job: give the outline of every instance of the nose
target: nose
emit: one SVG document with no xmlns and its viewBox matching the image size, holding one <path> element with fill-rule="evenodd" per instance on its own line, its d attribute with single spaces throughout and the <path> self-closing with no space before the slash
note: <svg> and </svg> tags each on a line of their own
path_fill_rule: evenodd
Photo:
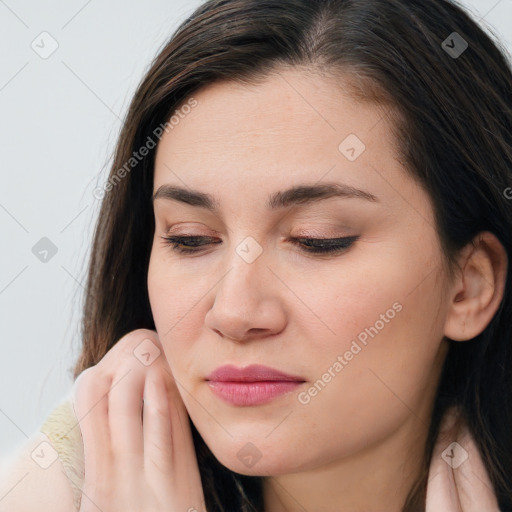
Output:
<svg viewBox="0 0 512 512">
<path fill-rule="evenodd" d="M 263 253 L 253 260 L 246 258 L 243 251 L 239 253 L 235 251 L 229 262 L 229 267 L 215 288 L 213 303 L 205 318 L 205 323 L 207 327 L 217 333 L 220 337 L 239 342 L 265 338 L 281 332 L 287 323 L 283 298 L 286 288 L 268 266 L 268 260 Z M 247 247 L 241 244 L 242 248 Z"/>
</svg>

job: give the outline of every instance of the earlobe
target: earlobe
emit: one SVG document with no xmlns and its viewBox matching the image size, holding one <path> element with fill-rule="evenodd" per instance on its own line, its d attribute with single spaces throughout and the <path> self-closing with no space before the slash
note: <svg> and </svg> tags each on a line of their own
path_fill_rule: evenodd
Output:
<svg viewBox="0 0 512 512">
<path fill-rule="evenodd" d="M 503 246 L 494 234 L 487 232 L 482 232 L 462 250 L 459 260 L 460 271 L 449 291 L 450 295 L 445 325 L 444 334 L 447 338 L 456 341 L 466 341 L 478 336 L 488 326 L 499 307 L 504 295 L 508 263 L 507 254 Z"/>
</svg>

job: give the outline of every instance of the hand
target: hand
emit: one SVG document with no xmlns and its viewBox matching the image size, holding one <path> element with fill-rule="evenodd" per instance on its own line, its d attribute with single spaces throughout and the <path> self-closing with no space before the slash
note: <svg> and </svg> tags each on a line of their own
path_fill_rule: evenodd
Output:
<svg viewBox="0 0 512 512">
<path fill-rule="evenodd" d="M 156 332 L 139 328 L 122 337 L 96 365 L 85 370 L 78 376 L 73 387 L 73 406 L 81 430 L 84 448 L 85 477 L 80 512 L 205 512 L 204 497 L 187 411 L 180 396 Z M 152 349 L 148 356 L 147 347 Z"/>
</svg>

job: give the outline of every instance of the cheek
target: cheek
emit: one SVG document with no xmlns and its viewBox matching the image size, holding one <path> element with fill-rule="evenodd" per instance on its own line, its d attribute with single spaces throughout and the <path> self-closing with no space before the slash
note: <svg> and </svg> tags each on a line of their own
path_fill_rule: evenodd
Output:
<svg viewBox="0 0 512 512">
<path fill-rule="evenodd" d="M 348 410 L 357 417 L 365 418 L 371 426 L 375 413 L 407 412 L 406 404 L 420 404 L 424 394 L 435 384 L 440 344 L 443 336 L 444 317 L 439 312 L 443 307 L 439 284 L 439 267 L 434 261 L 411 257 L 409 252 L 403 250 L 380 255 L 378 265 L 368 261 L 348 264 L 331 276 L 322 280 L 318 289 L 305 281 L 298 283 L 298 295 L 308 298 L 307 305 L 311 308 L 306 317 L 312 321 L 302 323 L 302 339 L 308 340 L 306 349 L 300 352 L 300 357 L 309 362 L 310 373 L 314 385 L 303 401 L 310 403 L 317 402 L 319 415 L 328 411 L 345 419 Z M 317 319 L 311 312 L 319 312 Z"/>
<path fill-rule="evenodd" d="M 193 340 L 199 338 L 202 324 L 199 311 L 201 300 L 204 294 L 197 282 L 191 283 L 183 282 L 177 272 L 173 271 L 166 260 L 152 253 L 149 265 L 147 282 L 149 301 L 157 333 L 164 348 L 165 355 L 171 368 L 177 379 L 186 376 L 192 361 L 191 352 L 194 348 Z"/>
<path fill-rule="evenodd" d="M 186 317 L 188 312 L 193 309 L 194 301 L 194 290 L 197 290 L 196 283 L 185 283 L 180 277 L 179 273 L 175 269 L 165 258 L 161 253 L 161 249 L 153 249 L 149 263 L 147 283 L 149 299 L 152 313 L 159 335 L 164 337 L 163 341 L 181 327 L 179 324 L 180 320 Z"/>
<path fill-rule="evenodd" d="M 389 272 L 386 282 L 379 276 L 379 290 L 373 293 L 369 291 L 360 305 L 345 300 L 345 312 L 351 316 L 351 326 L 347 328 L 341 318 L 336 325 L 341 335 L 338 344 L 330 350 L 329 361 L 324 361 L 324 367 L 329 369 L 339 354 L 343 356 L 343 369 L 337 373 L 338 377 L 321 392 L 324 396 L 318 400 L 318 414 L 323 415 L 330 411 L 332 421 L 349 437 L 354 435 L 354 425 L 347 429 L 346 419 L 347 415 L 357 419 L 361 435 L 365 432 L 368 437 L 375 435 L 373 429 L 377 420 L 383 430 L 395 428 L 413 411 L 419 417 L 427 417 L 426 410 L 429 399 L 433 397 L 441 365 L 439 350 L 442 338 L 442 317 L 436 317 L 441 298 L 435 285 L 435 275 L 431 276 L 418 285 L 426 271 L 414 272 L 410 274 Z"/>
</svg>

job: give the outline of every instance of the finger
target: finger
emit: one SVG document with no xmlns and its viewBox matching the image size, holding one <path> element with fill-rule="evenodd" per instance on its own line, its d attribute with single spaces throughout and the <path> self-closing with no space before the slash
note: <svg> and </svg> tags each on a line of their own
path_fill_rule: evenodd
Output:
<svg viewBox="0 0 512 512">
<path fill-rule="evenodd" d="M 159 495 L 164 502 L 167 496 L 171 497 L 175 509 L 187 510 L 191 508 L 197 510 L 204 510 L 204 497 L 200 475 L 187 412 L 171 374 L 165 371 L 165 365 L 157 365 L 148 373 L 145 386 L 144 427 L 145 472 L 154 489 L 160 490 Z"/>
<path fill-rule="evenodd" d="M 183 505 L 193 505 L 192 509 L 201 512 L 206 512 L 206 507 L 201 478 L 194 444 L 191 429 L 191 424 L 188 412 L 183 402 L 177 386 L 173 378 L 169 387 L 170 395 L 171 429 L 173 437 L 173 464 L 177 467 L 181 469 L 176 476 L 176 485 L 183 497 Z"/>
<path fill-rule="evenodd" d="M 170 420 L 172 443 L 172 460 L 173 468 L 180 468 L 180 471 L 174 473 L 175 477 L 176 485 L 184 496 L 188 496 L 195 499 L 202 497 L 202 486 L 192 434 L 189 416 L 181 396 L 177 383 L 168 367 L 164 369 L 164 373 L 167 393 L 169 402 Z M 180 385 L 184 392 L 188 392 L 181 385 Z M 199 511 L 199 502 L 196 503 Z"/>
<path fill-rule="evenodd" d="M 108 423 L 108 395 L 111 380 L 108 376 L 96 371 L 91 367 L 80 374 L 73 387 L 72 400 L 73 407 L 81 433 L 84 451 L 85 485 L 100 490 L 111 474 L 112 468 L 112 462 L 110 454 L 110 431 Z"/>
<path fill-rule="evenodd" d="M 116 470 L 125 477 L 129 478 L 139 474 L 143 464 L 143 436 L 141 415 L 142 411 L 142 400 L 145 376 L 146 371 L 139 361 L 134 358 L 120 367 L 112 384 L 109 396 L 109 403 L 108 418 L 110 429 L 113 456 L 116 466 Z"/>
<path fill-rule="evenodd" d="M 169 406 L 171 413 L 171 432 L 174 446 L 179 446 L 181 450 L 176 450 L 173 454 L 173 463 L 183 468 L 190 460 L 191 453 L 194 449 L 191 434 L 188 412 L 183 402 L 175 380 L 169 372 L 166 379 L 166 387 L 169 400 Z M 195 461 L 195 452 L 193 459 Z"/>
<path fill-rule="evenodd" d="M 167 477 L 172 476 L 172 445 L 171 424 L 169 402 L 164 379 L 159 369 L 156 365 L 150 368 L 146 376 L 144 391 L 143 424 L 144 454 L 144 469 L 151 478 Z"/>
<path fill-rule="evenodd" d="M 98 366 L 102 366 L 107 372 L 118 367 L 121 361 L 127 357 L 131 357 L 137 354 L 141 357 L 140 351 L 144 352 L 150 341 L 156 344 L 160 348 L 156 332 L 146 329 L 137 329 L 122 336 L 108 351 L 103 357 L 98 364 Z"/>
</svg>

